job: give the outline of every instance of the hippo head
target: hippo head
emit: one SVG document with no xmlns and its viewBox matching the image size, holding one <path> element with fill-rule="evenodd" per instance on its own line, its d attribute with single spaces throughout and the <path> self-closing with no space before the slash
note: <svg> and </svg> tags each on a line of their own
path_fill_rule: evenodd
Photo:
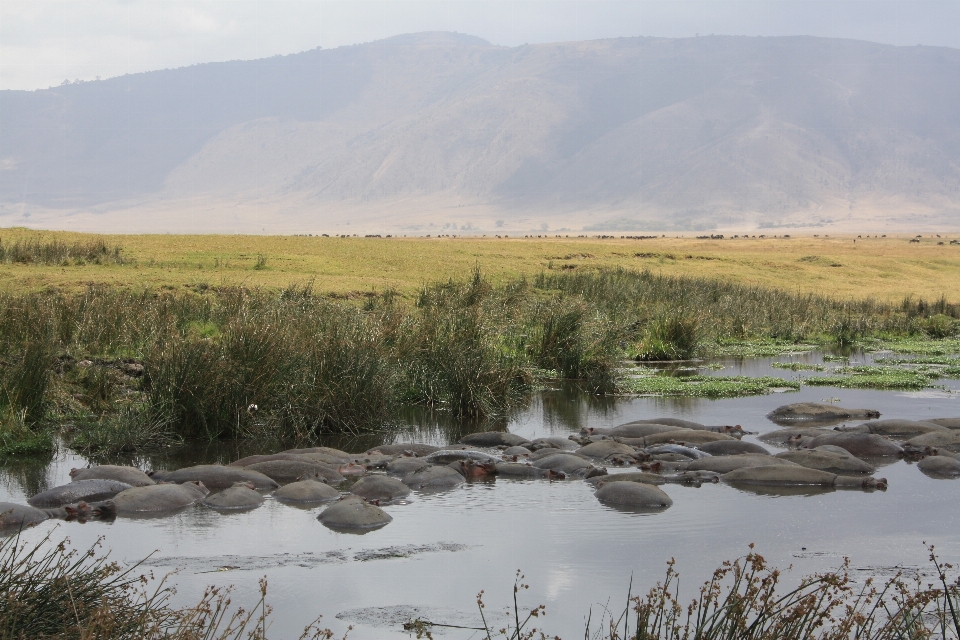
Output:
<svg viewBox="0 0 960 640">
<path fill-rule="evenodd" d="M 496 472 L 496 465 L 491 461 L 478 462 L 471 460 L 461 460 L 460 465 L 461 472 L 464 476 L 470 478 L 484 477 L 492 475 Z"/>
<path fill-rule="evenodd" d="M 418 457 L 416 453 L 416 452 L 409 450 L 404 450 L 401 454 L 401 456 L 406 457 Z"/>
<path fill-rule="evenodd" d="M 233 484 L 233 487 L 244 487 L 252 490 L 256 489 L 254 483 L 249 481 L 241 481 Z"/>
<path fill-rule="evenodd" d="M 81 470 L 73 467 L 69 473 L 69 476 L 72 478 Z"/>
<path fill-rule="evenodd" d="M 887 480 L 884 478 L 879 478 L 869 477 L 864 479 L 863 486 L 866 489 L 875 489 L 883 491 L 887 490 Z"/>
<path fill-rule="evenodd" d="M 209 495 L 210 491 L 204 484 L 202 481 L 197 480 L 195 481 L 190 481 L 183 484 L 189 484 L 193 485 L 199 489 L 205 495 Z"/>
<path fill-rule="evenodd" d="M 549 480 L 565 480 L 567 476 L 564 472 L 557 470 L 551 470 L 553 469 L 547 471 L 546 478 Z"/>
<path fill-rule="evenodd" d="M 297 481 L 304 481 L 308 480 L 310 481 L 314 481 L 326 484 L 326 480 L 318 474 L 311 474 L 307 473 L 297 477 Z"/>
<path fill-rule="evenodd" d="M 369 467 L 353 462 L 348 463 L 348 464 L 337 467 L 337 471 L 342 475 L 346 476 L 355 475 L 364 475 L 367 471 Z"/>
<path fill-rule="evenodd" d="M 84 500 L 74 505 L 66 505 L 63 507 L 66 514 L 66 519 L 71 520 L 75 519 L 83 521 L 88 517 L 91 511 L 90 507 Z"/>
<path fill-rule="evenodd" d="M 658 461 L 651 463 L 644 463 L 639 466 L 642 471 L 648 471 L 654 473 L 659 473 L 662 469 L 662 465 L 660 461 Z"/>
</svg>

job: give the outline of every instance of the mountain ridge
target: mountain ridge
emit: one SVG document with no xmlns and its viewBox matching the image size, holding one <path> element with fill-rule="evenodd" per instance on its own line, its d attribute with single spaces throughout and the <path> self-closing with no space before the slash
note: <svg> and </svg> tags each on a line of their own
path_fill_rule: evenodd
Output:
<svg viewBox="0 0 960 640">
<path fill-rule="evenodd" d="M 30 92 L 0 92 L 0 224 L 117 231 L 402 231 L 424 234 L 442 227 L 473 230 L 684 230 L 777 228 L 947 229 L 960 227 L 960 50 L 805 37 L 764 38 L 717 36 L 683 39 L 637 38 L 501 47 L 467 34 L 429 33 L 402 35 L 371 43 L 249 61 L 213 63 Z"/>
</svg>

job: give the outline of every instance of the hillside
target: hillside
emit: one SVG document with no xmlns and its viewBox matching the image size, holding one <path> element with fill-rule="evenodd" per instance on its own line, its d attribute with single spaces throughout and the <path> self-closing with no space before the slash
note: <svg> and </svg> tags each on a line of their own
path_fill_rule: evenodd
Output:
<svg viewBox="0 0 960 640">
<path fill-rule="evenodd" d="M 703 37 L 688 39 L 633 38 L 504 48 L 464 34 L 429 33 L 400 36 L 367 44 L 259 60 L 207 64 L 33 91 L 0 91 L 0 224 L 106 231 L 204 231 L 370 233 L 443 233 L 551 231 L 754 229 L 923 230 L 960 228 L 960 50 L 814 38 Z"/>
</svg>

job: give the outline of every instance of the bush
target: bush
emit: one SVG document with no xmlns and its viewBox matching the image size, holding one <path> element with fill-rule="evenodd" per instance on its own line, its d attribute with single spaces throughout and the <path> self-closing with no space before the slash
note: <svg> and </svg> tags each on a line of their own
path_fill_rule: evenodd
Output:
<svg viewBox="0 0 960 640">
<path fill-rule="evenodd" d="M 685 360 L 690 359 L 696 355 L 699 344 L 699 326 L 696 318 L 672 315 L 655 319 L 647 325 L 645 335 L 638 351 L 637 359 L 650 361 L 665 360 Z"/>
</svg>

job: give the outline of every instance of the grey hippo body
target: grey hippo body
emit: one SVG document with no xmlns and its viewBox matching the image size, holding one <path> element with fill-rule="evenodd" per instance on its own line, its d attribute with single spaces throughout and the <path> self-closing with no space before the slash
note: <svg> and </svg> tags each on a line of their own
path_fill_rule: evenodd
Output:
<svg viewBox="0 0 960 640">
<path fill-rule="evenodd" d="M 693 471 L 708 471 L 722 474 L 742 468 L 778 465 L 776 464 L 791 465 L 795 463 L 764 454 L 739 454 L 727 456 L 719 456 L 690 461 L 682 466 L 683 469 Z"/>
<path fill-rule="evenodd" d="M 725 456 L 743 454 L 748 454 L 770 455 L 770 451 L 760 445 L 754 443 L 737 440 L 723 440 L 719 441 L 705 443 L 698 446 L 699 450 L 709 453 L 713 456 Z"/>
<path fill-rule="evenodd" d="M 439 447 L 423 443 L 393 443 L 395 444 L 383 445 L 367 450 L 365 454 L 373 454 L 378 452 L 381 454 L 393 456 L 400 455 L 406 453 L 412 453 L 419 457 L 424 457 L 434 452 L 439 450 Z"/>
<path fill-rule="evenodd" d="M 826 450 L 819 449 L 788 451 L 777 454 L 776 458 L 786 460 L 807 468 L 838 474 L 872 474 L 877 470 L 871 465 L 850 454 L 845 449 L 840 449 L 843 453 Z"/>
<path fill-rule="evenodd" d="M 567 476 L 574 476 L 583 478 L 587 478 L 598 475 L 607 475 L 606 469 L 600 468 L 581 457 L 570 453 L 558 453 L 536 460 L 532 463 L 534 467 L 562 472 Z"/>
<path fill-rule="evenodd" d="M 524 446 L 531 443 L 525 438 L 508 432 L 490 431 L 466 435 L 459 440 L 461 444 L 481 447 L 512 446 Z"/>
<path fill-rule="evenodd" d="M 556 471 L 549 469 L 542 469 L 529 464 L 510 462 L 501 462 L 496 464 L 496 471 L 497 475 L 507 478 L 520 479 L 537 479 L 560 480 L 565 479 L 567 475 L 560 471 Z"/>
<path fill-rule="evenodd" d="M 916 448 L 924 448 L 929 447 L 946 450 L 952 452 L 960 452 L 960 430 L 949 429 L 949 430 L 928 433 L 914 437 L 908 440 L 906 444 Z"/>
<path fill-rule="evenodd" d="M 458 486 L 464 482 L 464 476 L 459 472 L 448 466 L 438 466 L 432 465 L 425 468 L 421 469 L 409 474 L 402 479 L 402 483 L 413 489 L 422 490 L 440 490 L 449 489 Z"/>
<path fill-rule="evenodd" d="M 190 481 L 180 484 L 157 484 L 149 486 L 131 488 L 117 494 L 113 499 L 118 514 L 153 513 L 172 511 L 189 506 L 204 498 L 210 492 L 201 481 Z"/>
<path fill-rule="evenodd" d="M 421 469 L 430 466 L 430 463 L 419 457 L 399 457 L 387 464 L 386 469 L 387 473 L 402 477 Z"/>
<path fill-rule="evenodd" d="M 345 481 L 345 477 L 337 469 L 321 463 L 298 460 L 270 460 L 249 465 L 243 468 L 261 474 L 280 484 L 292 482 L 306 476 L 319 476 L 327 483 L 333 485 L 339 484 Z"/>
<path fill-rule="evenodd" d="M 392 521 L 392 517 L 380 508 L 367 502 L 358 496 L 349 496 L 343 498 L 326 508 L 317 518 L 320 522 L 331 529 L 349 531 L 367 531 L 382 527 Z"/>
<path fill-rule="evenodd" d="M 905 439 L 935 431 L 947 431 L 946 427 L 933 423 L 928 422 L 893 419 L 887 419 L 850 426 L 844 425 L 835 429 L 844 432 L 851 432 L 870 433 L 882 436 Z"/>
<path fill-rule="evenodd" d="M 157 481 L 179 484 L 190 482 L 202 482 L 206 488 L 211 490 L 226 489 L 238 482 L 250 482 L 259 490 L 267 490 L 276 489 L 279 485 L 275 481 L 261 473 L 242 467 L 234 467 L 219 465 L 198 465 L 167 472 L 163 471 L 151 472 L 150 477 Z"/>
<path fill-rule="evenodd" d="M 204 505 L 217 510 L 248 510 L 260 506 L 264 501 L 263 496 L 253 488 L 251 483 L 242 482 L 217 493 L 206 496 L 202 501 Z"/>
<path fill-rule="evenodd" d="M 780 425 L 796 425 L 800 423 L 811 424 L 832 424 L 843 420 L 858 419 L 870 420 L 881 417 L 879 411 L 868 409 L 853 409 L 841 407 L 833 404 L 805 402 L 781 406 L 768 414 L 767 418 Z"/>
<path fill-rule="evenodd" d="M 960 460 L 951 456 L 937 455 L 932 456 L 926 456 L 920 460 L 917 464 L 918 469 L 927 474 L 942 477 L 960 477 Z"/>
<path fill-rule="evenodd" d="M 595 495 L 600 502 L 614 506 L 644 509 L 663 509 L 671 506 L 673 502 L 669 495 L 658 487 L 651 484 L 635 482 L 609 482 L 600 484 Z"/>
<path fill-rule="evenodd" d="M 312 480 L 303 480 L 288 484 L 275 491 L 272 496 L 279 501 L 297 503 L 320 503 L 339 499 L 341 493 L 332 487 L 320 481 Z"/>
<path fill-rule="evenodd" d="M 392 501 L 408 496 L 411 492 L 410 488 L 402 482 L 392 477 L 381 475 L 370 475 L 362 478 L 350 488 L 350 492 L 367 500 Z"/>
<path fill-rule="evenodd" d="M 145 472 L 135 467 L 114 465 L 99 465 L 91 467 L 71 470 L 70 475 L 72 481 L 89 480 L 112 480 L 122 482 L 132 486 L 147 486 L 156 483 Z"/>
<path fill-rule="evenodd" d="M 80 502 L 98 502 L 108 500 L 124 490 L 131 488 L 129 484 L 113 480 L 90 479 L 72 482 L 68 484 L 53 488 L 33 496 L 27 501 L 29 505 L 38 508 L 55 508 Z"/>
<path fill-rule="evenodd" d="M 803 440 L 801 446 L 806 449 L 813 449 L 822 445 L 830 445 L 842 448 L 855 457 L 874 457 L 903 456 L 904 448 L 894 442 L 876 434 L 868 433 L 850 433 L 834 431 L 830 433 Z"/>
<path fill-rule="evenodd" d="M 731 484 L 774 486 L 824 486 L 840 488 L 861 489 L 886 489 L 886 480 L 869 477 L 861 477 L 845 476 L 800 466 L 783 465 L 741 468 L 724 474 L 721 478 L 724 482 Z"/>
</svg>

